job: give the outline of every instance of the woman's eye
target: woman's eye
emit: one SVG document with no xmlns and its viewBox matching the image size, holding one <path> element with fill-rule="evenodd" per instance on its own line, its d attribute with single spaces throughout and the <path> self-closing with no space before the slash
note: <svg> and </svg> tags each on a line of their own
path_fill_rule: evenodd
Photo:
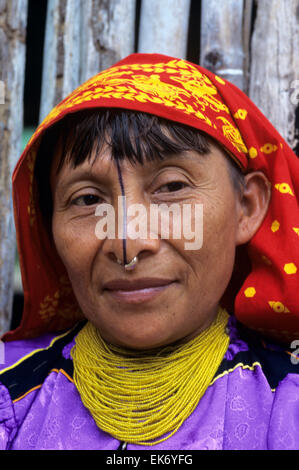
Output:
<svg viewBox="0 0 299 470">
<path fill-rule="evenodd" d="M 157 192 L 164 192 L 168 191 L 169 192 L 173 192 L 178 191 L 186 187 L 186 184 L 182 182 L 178 181 L 174 181 L 161 186 Z"/>
<path fill-rule="evenodd" d="M 88 195 L 83 195 L 76 198 L 72 201 L 72 204 L 78 206 L 89 206 L 94 204 L 98 204 L 100 201 L 100 197 L 92 194 L 86 194 Z"/>
</svg>

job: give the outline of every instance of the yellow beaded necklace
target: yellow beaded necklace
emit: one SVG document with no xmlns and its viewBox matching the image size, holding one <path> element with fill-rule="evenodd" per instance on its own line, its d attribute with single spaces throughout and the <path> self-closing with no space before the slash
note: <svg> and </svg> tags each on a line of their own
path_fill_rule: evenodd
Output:
<svg viewBox="0 0 299 470">
<path fill-rule="evenodd" d="M 162 348 L 157 352 L 130 351 L 105 343 L 94 326 L 89 321 L 77 335 L 75 345 L 71 352 L 74 364 L 74 381 L 83 403 L 90 411 L 98 427 L 121 441 L 144 445 L 154 445 L 167 439 L 175 433 L 195 408 L 211 382 L 221 362 L 229 344 L 229 338 L 225 331 L 228 318 L 227 312 L 220 308 L 216 319 L 209 328 L 187 343 Z"/>
</svg>

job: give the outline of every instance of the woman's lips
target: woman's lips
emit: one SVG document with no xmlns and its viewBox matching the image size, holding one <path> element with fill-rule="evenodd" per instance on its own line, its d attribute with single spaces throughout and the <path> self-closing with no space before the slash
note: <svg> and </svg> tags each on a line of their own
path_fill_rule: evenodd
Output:
<svg viewBox="0 0 299 470">
<path fill-rule="evenodd" d="M 116 300 L 120 302 L 129 303 L 139 303 L 151 300 L 165 290 L 175 282 L 168 279 L 146 278 L 135 280 L 134 281 L 122 280 L 116 280 L 108 282 L 104 286 L 104 290 L 108 295 L 112 297 Z"/>
</svg>

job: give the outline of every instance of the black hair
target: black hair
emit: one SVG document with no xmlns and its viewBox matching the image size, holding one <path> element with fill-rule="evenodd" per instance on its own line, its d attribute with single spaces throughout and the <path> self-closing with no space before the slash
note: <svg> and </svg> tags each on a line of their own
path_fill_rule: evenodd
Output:
<svg viewBox="0 0 299 470">
<path fill-rule="evenodd" d="M 50 181 L 50 174 L 53 157 L 59 148 L 60 158 L 57 170 L 57 174 L 67 158 L 75 168 L 87 159 L 91 161 L 92 156 L 97 156 L 105 144 L 111 148 L 111 159 L 120 161 L 126 158 L 133 164 L 165 158 L 170 154 L 175 154 L 190 150 L 195 151 L 204 156 L 210 152 L 212 142 L 219 146 L 216 141 L 205 133 L 189 126 L 161 118 L 147 113 L 120 109 L 104 109 L 94 108 L 70 114 L 48 129 L 43 136 L 39 149 L 34 170 L 36 189 L 42 215 L 47 222 L 51 220 L 53 208 Z M 233 184 L 238 191 L 243 187 L 243 174 L 232 158 L 228 157 L 229 170 Z"/>
</svg>

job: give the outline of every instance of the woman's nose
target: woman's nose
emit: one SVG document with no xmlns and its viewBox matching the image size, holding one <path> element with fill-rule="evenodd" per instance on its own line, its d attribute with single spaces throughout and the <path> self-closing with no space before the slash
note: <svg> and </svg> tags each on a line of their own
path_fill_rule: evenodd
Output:
<svg viewBox="0 0 299 470">
<path fill-rule="evenodd" d="M 112 260 L 120 264 L 125 265 L 129 264 L 136 256 L 139 262 L 148 256 L 155 254 L 159 251 L 160 241 L 148 238 L 144 239 L 136 238 L 138 239 L 131 239 L 127 237 L 123 239 L 106 239 L 103 248 L 103 252 Z"/>
<path fill-rule="evenodd" d="M 151 232 L 150 221 L 150 208 L 136 200 L 136 198 L 130 198 L 118 197 L 118 203 L 115 212 L 116 224 L 116 228 L 114 236 L 105 239 L 102 248 L 104 254 L 112 260 L 124 265 L 129 263 L 137 256 L 139 261 L 145 257 L 158 253 L 160 246 L 160 239 L 157 233 Z"/>
</svg>

